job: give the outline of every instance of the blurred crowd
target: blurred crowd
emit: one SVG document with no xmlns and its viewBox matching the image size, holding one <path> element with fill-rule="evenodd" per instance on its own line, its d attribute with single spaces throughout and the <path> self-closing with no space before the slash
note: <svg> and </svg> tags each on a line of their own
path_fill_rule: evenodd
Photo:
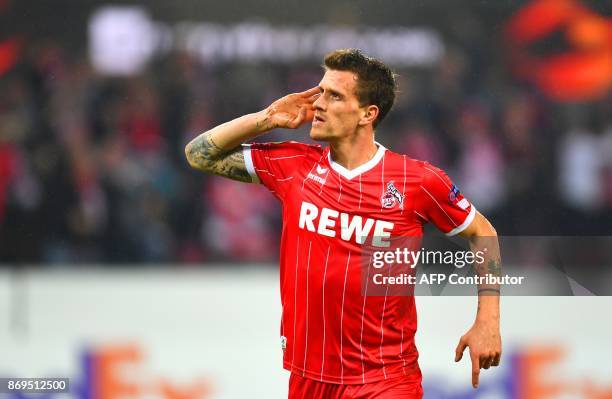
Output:
<svg viewBox="0 0 612 399">
<path fill-rule="evenodd" d="M 97 75 L 85 56 L 69 52 L 55 41 L 32 43 L 19 65 L 0 79 L 0 263 L 138 263 L 234 261 L 264 262 L 277 258 L 280 229 L 280 206 L 264 187 L 211 177 L 190 169 L 184 158 L 184 145 L 198 134 L 226 120 L 262 109 L 281 95 L 315 86 L 323 74 L 317 63 L 283 64 L 205 64 L 178 52 L 158 58 L 143 73 L 131 78 L 114 78 Z M 495 42 L 484 37 L 476 41 L 449 41 L 443 60 L 433 68 L 398 69 L 400 90 L 394 110 L 377 130 L 377 140 L 392 150 L 427 160 L 447 170 L 464 194 L 492 221 L 500 235 L 610 235 L 612 231 L 612 97 L 589 103 L 560 104 L 549 101 L 530 86 L 511 78 Z M 277 131 L 260 140 L 308 140 L 306 127 L 298 131 Z"/>
</svg>

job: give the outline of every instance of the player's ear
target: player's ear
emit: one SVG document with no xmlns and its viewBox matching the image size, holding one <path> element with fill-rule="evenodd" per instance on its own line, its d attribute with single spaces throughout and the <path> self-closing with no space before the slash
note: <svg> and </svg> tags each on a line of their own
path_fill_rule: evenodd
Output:
<svg viewBox="0 0 612 399">
<path fill-rule="evenodd" d="M 374 122 L 376 119 L 379 113 L 379 108 L 375 105 L 369 105 L 364 108 L 364 111 L 361 120 L 360 119 L 359 125 L 366 125 Z"/>
</svg>

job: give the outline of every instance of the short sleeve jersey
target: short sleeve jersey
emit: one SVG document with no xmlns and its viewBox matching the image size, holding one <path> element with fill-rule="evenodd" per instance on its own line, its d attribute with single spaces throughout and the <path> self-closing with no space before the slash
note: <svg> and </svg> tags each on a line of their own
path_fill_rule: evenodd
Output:
<svg viewBox="0 0 612 399">
<path fill-rule="evenodd" d="M 420 381 L 421 376 L 414 338 L 417 326 L 414 296 L 362 296 L 360 255 L 363 247 L 363 237 L 379 237 L 376 245 L 385 246 L 385 239 L 397 236 L 422 236 L 424 224 L 430 222 L 447 235 L 453 235 L 465 230 L 475 217 L 475 208 L 459 191 L 444 172 L 428 163 L 389 151 L 381 145 L 371 160 L 353 170 L 348 170 L 332 160 L 329 148 L 293 142 L 246 144 L 243 151 L 247 168 L 253 179 L 263 184 L 281 201 L 283 208 L 283 221 L 280 251 L 280 278 L 282 307 L 281 334 L 284 367 L 294 373 L 319 381 L 342 384 L 363 384 L 405 375 Z"/>
</svg>

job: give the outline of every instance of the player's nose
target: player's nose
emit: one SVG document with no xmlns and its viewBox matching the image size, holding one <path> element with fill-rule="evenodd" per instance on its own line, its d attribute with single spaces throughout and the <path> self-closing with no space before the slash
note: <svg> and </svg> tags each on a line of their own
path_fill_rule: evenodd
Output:
<svg viewBox="0 0 612 399">
<path fill-rule="evenodd" d="M 321 93 L 321 95 L 319 95 L 313 103 L 313 107 L 317 110 L 324 110 L 325 108 L 325 104 L 324 97 Z"/>
</svg>

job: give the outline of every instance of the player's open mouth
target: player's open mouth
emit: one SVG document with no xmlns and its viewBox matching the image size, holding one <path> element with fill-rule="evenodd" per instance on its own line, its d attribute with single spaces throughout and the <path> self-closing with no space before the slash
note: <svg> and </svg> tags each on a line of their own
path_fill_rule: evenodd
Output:
<svg viewBox="0 0 612 399">
<path fill-rule="evenodd" d="M 317 115 L 315 115 L 313 119 L 313 124 L 320 124 L 324 122 L 324 119 Z"/>
</svg>

